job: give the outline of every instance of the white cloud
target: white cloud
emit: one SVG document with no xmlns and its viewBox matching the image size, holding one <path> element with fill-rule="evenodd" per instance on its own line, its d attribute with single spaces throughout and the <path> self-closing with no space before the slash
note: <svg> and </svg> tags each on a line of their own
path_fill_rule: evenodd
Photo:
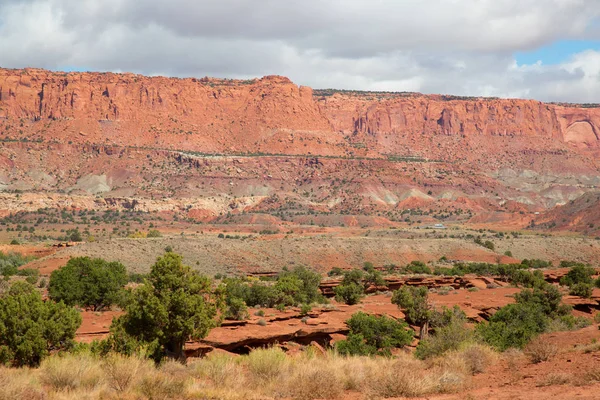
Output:
<svg viewBox="0 0 600 400">
<path fill-rule="evenodd" d="M 177 76 L 198 76 L 249 77 L 270 74 L 287 75 L 297 83 L 311 86 L 381 90 L 398 90 L 510 97 L 531 97 L 543 100 L 589 102 L 599 102 L 600 52 L 585 51 L 558 65 L 516 65 L 513 55 L 515 51 L 526 51 L 559 39 L 593 38 L 598 34 L 599 2 L 586 0 L 348 0 L 219 0 L 0 0 L 0 65 L 6 67 L 36 66 L 54 69 L 77 66 L 94 70 L 126 71 Z"/>
</svg>

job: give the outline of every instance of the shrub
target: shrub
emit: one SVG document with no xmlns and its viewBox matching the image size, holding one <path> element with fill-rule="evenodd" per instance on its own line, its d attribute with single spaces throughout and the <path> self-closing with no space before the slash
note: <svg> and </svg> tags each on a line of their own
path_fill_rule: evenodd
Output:
<svg viewBox="0 0 600 400">
<path fill-rule="evenodd" d="M 304 316 L 308 314 L 312 311 L 312 306 L 311 308 L 310 304 L 304 304 L 301 306 L 300 315 Z"/>
<path fill-rule="evenodd" d="M 78 305 L 82 307 L 90 307 L 95 311 L 104 309 L 115 303 L 118 293 L 129 280 L 124 266 L 117 262 L 108 262 L 102 259 L 92 259 L 88 257 L 71 258 L 64 267 L 52 272 L 49 284 L 49 295 L 52 300 L 65 302 L 68 306 Z"/>
<path fill-rule="evenodd" d="M 228 301 L 228 305 L 227 309 L 226 318 L 240 321 L 248 319 L 249 315 L 248 309 L 245 302 L 241 299 L 237 298 L 233 298 Z"/>
<path fill-rule="evenodd" d="M 157 238 L 162 237 L 162 234 L 157 230 L 149 230 L 146 236 L 148 238 Z"/>
<path fill-rule="evenodd" d="M 495 251 L 495 247 L 494 243 L 488 240 L 487 240 L 483 243 L 483 247 L 484 247 L 490 250 Z"/>
<path fill-rule="evenodd" d="M 359 303 L 364 296 L 365 295 L 363 286 L 359 284 L 353 283 L 349 283 L 345 284 L 343 283 L 335 288 L 334 291 L 337 301 L 342 302 L 349 305 L 353 305 Z"/>
<path fill-rule="evenodd" d="M 569 294 L 573 296 L 576 296 L 584 298 L 591 298 L 593 292 L 593 288 L 591 284 L 585 283 L 576 283 L 570 286 Z"/>
<path fill-rule="evenodd" d="M 421 359 L 425 359 L 441 355 L 450 350 L 458 350 L 463 344 L 474 340 L 474 334 L 472 329 L 467 326 L 465 314 L 457 307 L 450 309 L 444 308 L 441 312 L 433 311 L 430 318 L 433 329 L 433 334 L 421 340 L 417 347 L 415 355 Z"/>
<path fill-rule="evenodd" d="M 159 361 L 167 354 L 177 359 L 183 359 L 183 348 L 186 340 L 197 340 L 207 335 L 211 328 L 217 325 L 215 319 L 217 312 L 216 301 L 211 290 L 211 282 L 208 278 L 201 276 L 189 267 L 183 265 L 181 256 L 169 251 L 153 265 L 149 276 L 145 283 L 134 290 L 129 303 L 126 308 L 127 313 L 112 322 L 109 342 L 114 349 L 120 352 L 130 353 L 144 345 L 149 346 L 154 360 Z"/>
<path fill-rule="evenodd" d="M 543 284 L 536 287 L 533 290 L 525 289 L 515 295 L 515 299 L 517 303 L 526 304 L 534 304 L 540 306 L 545 315 L 552 317 L 566 314 L 571 311 L 561 307 L 561 302 L 562 296 L 560 292 L 556 287 L 546 283 Z"/>
<path fill-rule="evenodd" d="M 277 391 L 280 396 L 300 400 L 331 399 L 340 397 L 344 393 L 343 380 L 338 370 L 332 368 L 325 360 L 302 360 L 301 362 L 294 364 L 289 374 L 282 379 L 283 382 Z"/>
<path fill-rule="evenodd" d="M 539 363 L 545 361 L 547 361 L 558 353 L 558 347 L 552 343 L 547 340 L 541 338 L 537 338 L 532 341 L 526 346 L 524 350 L 524 354 L 529 358 L 532 363 Z"/>
<path fill-rule="evenodd" d="M 128 357 L 118 354 L 112 353 L 103 358 L 101 367 L 106 377 L 107 383 L 111 389 L 121 393 L 126 392 L 139 380 L 140 375 L 144 375 L 154 367 L 148 363 L 149 361 L 137 356 Z"/>
<path fill-rule="evenodd" d="M 412 261 L 411 263 L 407 265 L 404 269 L 408 272 L 418 274 L 431 274 L 432 270 L 424 263 L 420 261 Z"/>
<path fill-rule="evenodd" d="M 487 343 L 499 350 L 503 351 L 511 347 L 522 348 L 532 339 L 536 336 L 545 331 L 548 325 L 548 319 L 541 306 L 531 303 L 519 303 L 515 304 L 511 304 L 501 308 L 490 318 L 489 322 L 480 323 L 475 329 Z"/>
<path fill-rule="evenodd" d="M 542 286 L 546 285 L 542 272 L 537 270 L 532 273 L 528 271 L 520 270 L 515 270 L 511 275 L 511 280 L 515 285 L 522 286 L 528 288 L 542 287 Z"/>
<path fill-rule="evenodd" d="M 210 353 L 207 357 L 195 361 L 189 366 L 195 371 L 197 375 L 203 378 L 209 379 L 213 385 L 220 387 L 240 387 L 246 384 L 245 377 L 237 360 L 230 355 L 226 354 Z"/>
<path fill-rule="evenodd" d="M 0 299 L 0 363 L 9 363 L 15 366 L 37 366 L 50 352 L 70 348 L 73 344 L 73 339 L 82 319 L 77 311 L 61 302 L 43 301 L 41 296 L 32 285 L 22 282 L 18 282 L 12 285 L 7 295 Z"/>
<path fill-rule="evenodd" d="M 549 325 L 548 330 L 549 332 L 568 331 L 578 330 L 591 325 L 592 322 L 588 319 L 584 317 L 576 317 L 571 314 L 565 314 L 567 315 L 562 315 L 552 320 Z"/>
<path fill-rule="evenodd" d="M 168 399 L 181 398 L 186 391 L 188 380 L 184 377 L 170 375 L 158 370 L 144 376 L 143 376 L 139 384 L 139 389 L 142 395 L 149 400 L 164 400 Z"/>
<path fill-rule="evenodd" d="M 411 343 L 413 336 L 413 332 L 408 329 L 408 325 L 403 321 L 398 321 L 386 316 L 376 316 L 367 314 L 362 312 L 354 313 L 346 323 L 350 330 L 347 340 L 336 343 L 336 347 L 339 353 L 343 355 L 367 355 L 382 354 L 389 355 L 392 348 L 402 347 Z"/>
<path fill-rule="evenodd" d="M 75 355 L 69 354 L 61 357 L 50 357 L 42 362 L 40 369 L 42 383 L 52 388 L 57 391 L 84 389 L 88 391 L 92 390 L 100 384 L 103 378 L 103 374 L 96 359 L 88 355 L 80 354 Z"/>
<path fill-rule="evenodd" d="M 286 355 L 280 348 L 272 347 L 274 348 L 262 349 L 256 349 L 252 350 L 244 361 L 251 375 L 261 381 L 269 381 L 278 377 L 282 373 L 287 360 Z"/>
<path fill-rule="evenodd" d="M 10 253 L 6 254 L 0 251 L 0 275 L 6 277 L 18 274 L 19 272 L 18 268 L 23 265 L 31 261 L 36 258 L 29 256 L 24 256 L 18 253 Z"/>
<path fill-rule="evenodd" d="M 364 280 L 364 283 L 363 283 L 365 291 L 369 288 L 372 287 L 378 287 L 385 286 L 386 282 L 381 274 L 382 273 L 376 270 L 372 269 L 366 273 Z"/>
<path fill-rule="evenodd" d="M 568 273 L 561 279 L 560 284 L 571 287 L 575 285 L 580 283 L 585 284 L 592 285 L 592 280 L 591 276 L 595 274 L 595 270 L 588 266 L 581 264 L 575 263 L 577 264 L 572 264 L 572 266 Z M 561 267 L 569 264 L 561 261 Z"/>
<path fill-rule="evenodd" d="M 457 353 L 464 361 L 467 368 L 471 374 L 476 374 L 485 372 L 488 367 L 493 364 L 497 357 L 497 355 L 493 349 L 485 345 L 474 343 L 469 343 L 462 346 Z"/>
</svg>

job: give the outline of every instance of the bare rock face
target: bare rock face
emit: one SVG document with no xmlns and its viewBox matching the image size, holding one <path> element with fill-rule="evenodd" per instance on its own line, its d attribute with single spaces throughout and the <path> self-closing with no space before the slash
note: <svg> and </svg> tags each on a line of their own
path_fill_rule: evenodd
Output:
<svg viewBox="0 0 600 400">
<path fill-rule="evenodd" d="M 285 77 L 271 76 L 246 81 L 208 78 L 183 79 L 107 73 L 56 73 L 38 69 L 0 70 L 0 191 L 55 192 L 116 198 L 174 199 L 218 197 L 215 203 L 194 205 L 186 211 L 205 220 L 252 206 L 265 211 L 292 199 L 320 211 L 338 210 L 367 214 L 380 210 L 427 208 L 472 210 L 484 214 L 480 218 L 495 219 L 498 213 L 538 212 L 573 199 L 600 185 L 600 109 L 548 104 L 535 101 L 395 93 L 331 91 L 298 86 Z M 297 195 L 304 192 L 316 194 L 310 202 Z M 0 203 L 0 213 L 14 206 Z M 348 225 L 358 224 L 358 219 L 349 216 Z M 147 207 L 174 208 L 158 203 Z M 334 182 L 344 182 L 336 190 Z"/>
<path fill-rule="evenodd" d="M 326 96 L 307 87 L 299 87 L 285 77 L 273 76 L 247 81 L 210 79 L 149 77 L 130 74 L 96 73 L 58 73 L 34 69 L 20 70 L 0 70 L 0 117 L 39 120 L 67 120 L 72 125 L 89 126 L 88 130 L 72 130 L 67 134 L 71 140 L 86 141 L 89 134 L 94 136 L 89 140 L 101 142 L 109 129 L 106 125 L 117 122 L 126 130 L 129 123 L 136 123 L 138 132 L 145 136 L 165 135 L 168 126 L 176 126 L 216 142 L 224 135 L 230 143 L 243 142 L 251 151 L 251 146 L 275 130 L 336 132 L 346 134 L 359 133 L 369 135 L 416 133 L 421 134 L 513 136 L 539 136 L 590 144 L 599 141 L 600 109 L 556 106 L 535 101 L 470 98 L 466 99 L 447 96 L 402 95 L 367 93 L 359 95 L 337 94 Z M 133 143 L 148 141 L 148 137 L 139 137 L 133 132 L 122 141 Z"/>
</svg>

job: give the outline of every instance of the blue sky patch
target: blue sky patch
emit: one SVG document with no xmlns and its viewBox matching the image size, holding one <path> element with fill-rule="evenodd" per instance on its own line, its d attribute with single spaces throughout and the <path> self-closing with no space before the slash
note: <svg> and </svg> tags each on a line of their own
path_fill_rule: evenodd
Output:
<svg viewBox="0 0 600 400">
<path fill-rule="evenodd" d="M 527 65 L 534 64 L 539 61 L 546 65 L 558 64 L 567 60 L 572 55 L 587 50 L 600 50 L 600 42 L 588 40 L 561 40 L 528 52 L 518 52 L 514 55 L 518 65 Z"/>
</svg>

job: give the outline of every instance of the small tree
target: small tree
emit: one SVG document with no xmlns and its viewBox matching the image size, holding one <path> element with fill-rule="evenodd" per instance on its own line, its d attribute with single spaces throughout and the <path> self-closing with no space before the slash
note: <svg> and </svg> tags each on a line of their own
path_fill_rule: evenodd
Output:
<svg viewBox="0 0 600 400">
<path fill-rule="evenodd" d="M 7 294 L 0 298 L 0 364 L 8 363 L 14 366 L 38 366 L 43 359 L 52 351 L 67 349 L 72 346 L 76 330 L 80 326 L 82 319 L 77 311 L 61 302 L 44 301 L 34 287 L 24 282 L 17 282 L 11 286 Z"/>
<path fill-rule="evenodd" d="M 364 290 L 363 286 L 355 283 L 351 283 L 347 284 L 342 284 L 334 288 L 334 292 L 336 296 L 336 300 L 340 302 L 344 302 L 345 304 L 352 305 L 359 303 L 364 296 Z"/>
<path fill-rule="evenodd" d="M 133 291 L 130 302 L 126 309 L 127 313 L 114 321 L 111 327 L 111 336 L 109 340 L 113 348 L 124 353 L 135 351 L 140 345 L 147 346 L 153 358 L 158 362 L 166 355 L 180 360 L 184 360 L 184 345 L 187 340 L 198 340 L 206 336 L 211 329 L 217 325 L 216 316 L 218 307 L 222 303 L 215 296 L 211 289 L 211 281 L 182 263 L 182 256 L 168 251 L 164 256 L 157 259 L 146 282 Z"/>
<path fill-rule="evenodd" d="M 392 299 L 392 303 L 398 305 L 404 312 L 406 316 L 406 320 L 411 324 L 420 326 L 420 338 L 423 339 L 427 336 L 429 328 L 429 323 L 431 316 L 431 308 L 432 308 L 428 302 L 428 289 L 425 287 L 409 287 L 405 286 L 394 292 Z"/>
<path fill-rule="evenodd" d="M 364 272 L 358 269 L 353 269 L 344 273 L 344 278 L 339 286 L 335 287 L 334 291 L 336 296 L 336 300 L 351 305 L 357 304 L 364 296 L 364 291 L 363 280 L 365 276 Z"/>
<path fill-rule="evenodd" d="M 104 309 L 115 303 L 119 292 L 129 282 L 125 267 L 117 262 L 108 262 L 102 259 L 92 259 L 88 257 L 71 258 L 64 267 L 51 273 L 49 285 L 49 297 L 56 301 L 63 301 L 68 305 L 78 305 L 82 307 L 90 307 L 95 311 Z"/>
</svg>

